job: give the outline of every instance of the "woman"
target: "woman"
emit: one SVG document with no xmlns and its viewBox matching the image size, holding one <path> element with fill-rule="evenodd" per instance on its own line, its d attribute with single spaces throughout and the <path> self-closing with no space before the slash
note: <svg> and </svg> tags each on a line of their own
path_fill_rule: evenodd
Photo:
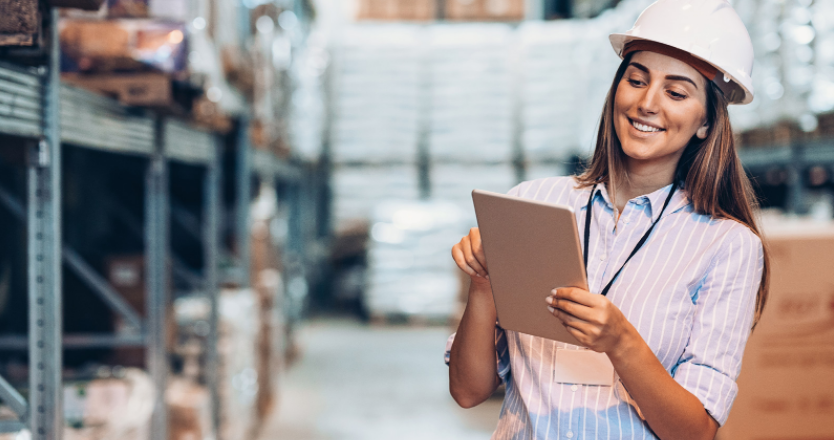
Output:
<svg viewBox="0 0 834 440">
<path fill-rule="evenodd" d="M 468 303 L 457 333 L 449 340 L 450 393 L 462 407 L 472 407 L 486 400 L 502 381 L 508 387 L 494 439 L 599 438 L 713 439 L 718 427 L 725 422 L 737 391 L 736 383 L 746 340 L 764 305 L 767 292 L 767 257 L 753 216 L 756 200 L 735 151 L 726 105 L 751 102 L 752 45 L 743 25 L 726 0 L 661 0 L 646 9 L 630 32 L 611 35 L 612 44 L 623 60 L 615 76 L 602 113 L 595 153 L 587 171 L 580 176 L 550 178 L 521 183 L 509 194 L 573 207 L 583 240 L 589 291 L 568 287 L 542 292 L 543 304 L 554 316 L 553 325 L 564 325 L 587 349 L 499 328 L 488 277 L 488 266 L 476 227 L 451 250 L 456 263 L 472 278 Z M 589 349 L 608 359 L 615 372 L 611 386 L 564 382 L 553 370 L 561 362 L 575 362 L 569 351 Z"/>
</svg>

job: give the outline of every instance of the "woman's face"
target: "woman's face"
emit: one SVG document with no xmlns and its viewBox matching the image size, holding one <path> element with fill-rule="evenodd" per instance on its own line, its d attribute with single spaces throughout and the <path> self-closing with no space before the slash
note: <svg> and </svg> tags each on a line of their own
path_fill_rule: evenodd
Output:
<svg viewBox="0 0 834 440">
<path fill-rule="evenodd" d="M 707 136 L 706 115 L 706 79 L 694 68 L 675 58 L 653 52 L 641 51 L 634 54 L 617 89 L 614 105 L 614 121 L 615 129 L 631 169 L 636 163 L 676 166 L 684 149 L 693 136 L 703 139 Z"/>
</svg>

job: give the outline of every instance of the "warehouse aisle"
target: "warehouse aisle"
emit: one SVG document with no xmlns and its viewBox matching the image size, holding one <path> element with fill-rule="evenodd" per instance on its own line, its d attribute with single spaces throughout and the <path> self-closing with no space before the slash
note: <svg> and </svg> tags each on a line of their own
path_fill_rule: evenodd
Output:
<svg viewBox="0 0 834 440">
<path fill-rule="evenodd" d="M 491 399 L 475 409 L 463 410 L 456 405 L 448 393 L 447 369 L 442 360 L 443 350 L 449 330 L 445 328 L 380 327 L 368 326 L 346 320 L 320 320 L 305 324 L 301 331 L 302 358 L 284 375 L 279 405 L 274 419 L 268 421 L 261 439 L 306 440 L 379 440 L 385 439 L 488 440 L 495 425 L 501 403 L 499 399 Z"/>
</svg>

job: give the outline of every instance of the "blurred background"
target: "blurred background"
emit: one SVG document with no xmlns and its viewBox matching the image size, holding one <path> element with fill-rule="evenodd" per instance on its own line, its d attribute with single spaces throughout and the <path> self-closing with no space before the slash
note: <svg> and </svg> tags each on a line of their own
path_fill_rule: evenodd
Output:
<svg viewBox="0 0 834 440">
<path fill-rule="evenodd" d="M 211 440 L 276 439 L 488 439 L 496 423 L 502 392 L 474 410 L 460 410 L 449 395 L 443 347 L 463 313 L 468 285 L 449 257 L 451 246 L 476 223 L 469 193 L 475 188 L 504 192 L 523 180 L 581 172 L 591 154 L 602 103 L 619 62 L 608 41 L 608 33 L 628 30 L 649 0 L 0 0 L 0 439 L 132 439 Z M 834 3 L 827 0 L 732 0 L 751 35 L 756 55 L 753 78 L 757 96 L 751 105 L 730 107 L 738 152 L 762 202 L 761 216 L 773 259 L 771 300 L 746 350 L 739 396 L 720 439 L 834 439 L 834 198 Z"/>
</svg>

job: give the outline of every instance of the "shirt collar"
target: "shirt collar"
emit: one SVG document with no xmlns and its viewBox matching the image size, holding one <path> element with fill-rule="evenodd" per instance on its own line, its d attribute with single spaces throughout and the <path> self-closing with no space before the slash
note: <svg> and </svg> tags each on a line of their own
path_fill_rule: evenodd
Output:
<svg viewBox="0 0 834 440">
<path fill-rule="evenodd" d="M 672 183 L 649 194 L 632 199 L 639 204 L 648 203 L 653 221 L 657 220 L 664 203 L 672 187 Z M 684 190 L 679 186 L 670 201 L 663 215 L 664 217 L 670 214 L 678 211 L 684 208 L 689 204 L 689 200 Z M 613 210 L 614 208 L 609 195 L 605 184 L 598 184 L 596 194 L 602 197 L 606 205 Z"/>
<path fill-rule="evenodd" d="M 652 221 L 657 221 L 659 216 L 670 190 L 672 189 L 672 184 L 668 185 L 642 197 L 647 198 L 651 209 Z M 675 192 L 672 196 L 666 209 L 663 215 L 664 217 L 680 210 L 687 206 L 689 202 L 684 190 L 679 185 Z"/>
</svg>

